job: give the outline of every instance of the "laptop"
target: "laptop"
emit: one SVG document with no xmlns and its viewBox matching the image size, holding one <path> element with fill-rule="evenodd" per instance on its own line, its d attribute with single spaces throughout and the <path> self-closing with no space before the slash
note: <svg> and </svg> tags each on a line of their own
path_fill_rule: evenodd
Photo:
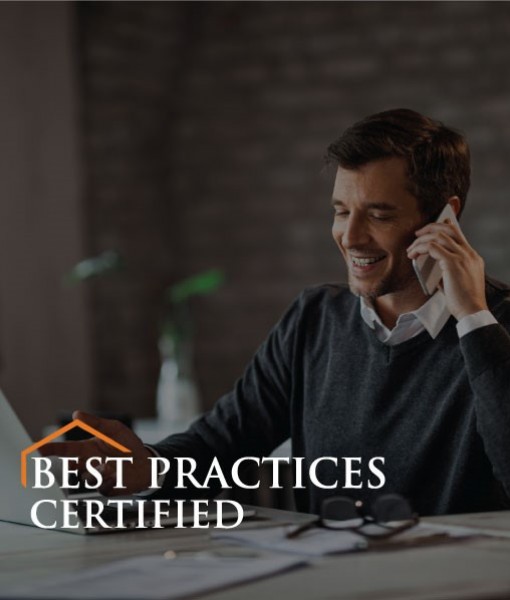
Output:
<svg viewBox="0 0 510 600">
<path fill-rule="evenodd" d="M 120 499 L 133 501 L 133 508 L 125 507 L 120 528 L 116 509 L 105 506 L 100 515 L 108 526 L 104 527 L 95 519 L 93 526 L 86 527 L 86 517 L 87 499 L 108 504 L 108 498 L 98 495 L 81 496 L 73 509 L 79 513 L 70 527 L 65 527 L 58 511 L 65 501 L 76 497 L 68 494 L 55 483 L 46 489 L 37 489 L 29 485 L 25 488 L 21 485 L 20 468 L 21 452 L 34 443 L 0 389 L 0 472 L 1 476 L 0 499 L 0 520 L 24 525 L 37 526 L 34 522 L 31 514 L 33 506 L 38 502 L 37 517 L 39 523 L 56 525 L 47 531 L 63 531 L 82 535 L 140 530 L 144 531 L 154 526 L 154 504 L 144 498 L 135 496 L 124 497 Z M 193 525 L 195 518 L 192 502 L 183 505 L 179 516 L 177 506 L 172 505 L 168 508 L 169 516 L 161 515 L 160 524 L 165 527 L 180 525 Z M 224 522 L 237 519 L 237 512 L 234 508 L 223 505 L 222 518 Z M 208 509 L 207 517 L 201 516 L 200 523 L 208 522 L 215 523 L 217 516 L 216 510 L 212 504 Z M 27 460 L 27 482 L 33 481 L 33 460 Z M 256 510 L 244 508 L 243 518 L 255 516 Z M 139 505 L 143 500 L 143 515 L 139 516 Z M 30 456 L 40 455 L 36 449 Z M 118 496 L 111 500 L 120 500 Z"/>
</svg>

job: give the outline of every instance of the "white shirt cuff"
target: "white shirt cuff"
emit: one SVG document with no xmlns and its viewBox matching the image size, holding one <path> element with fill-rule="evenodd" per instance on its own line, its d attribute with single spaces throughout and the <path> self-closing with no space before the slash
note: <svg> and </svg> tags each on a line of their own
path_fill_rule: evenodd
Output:
<svg viewBox="0 0 510 600">
<path fill-rule="evenodd" d="M 141 491 L 133 495 L 140 497 L 145 497 L 153 494 L 158 490 L 149 488 L 147 490 Z M 153 455 L 160 457 L 160 453 L 150 445 L 145 444 L 144 446 L 150 450 Z M 161 474 L 158 478 L 157 484 L 159 489 L 162 487 L 165 479 L 165 475 Z"/>
<path fill-rule="evenodd" d="M 477 329 L 492 324 L 497 324 L 497 321 L 490 311 L 486 310 L 483 310 L 476 313 L 466 316 L 459 320 L 456 326 L 459 338 L 460 338 Z"/>
</svg>

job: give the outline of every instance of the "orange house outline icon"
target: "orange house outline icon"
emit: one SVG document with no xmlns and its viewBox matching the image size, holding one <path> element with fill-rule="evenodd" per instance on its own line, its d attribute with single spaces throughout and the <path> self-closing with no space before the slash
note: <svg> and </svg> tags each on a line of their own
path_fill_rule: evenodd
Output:
<svg viewBox="0 0 510 600">
<path fill-rule="evenodd" d="M 131 453 L 130 449 L 124 446 L 92 427 L 88 425 L 79 419 L 74 419 L 73 421 L 62 427 L 25 449 L 21 453 L 21 482 L 23 487 L 27 487 L 27 458 L 30 453 L 36 450 L 40 447 L 60 436 L 70 430 L 78 427 L 98 438 L 122 452 L 127 453 Z"/>
</svg>

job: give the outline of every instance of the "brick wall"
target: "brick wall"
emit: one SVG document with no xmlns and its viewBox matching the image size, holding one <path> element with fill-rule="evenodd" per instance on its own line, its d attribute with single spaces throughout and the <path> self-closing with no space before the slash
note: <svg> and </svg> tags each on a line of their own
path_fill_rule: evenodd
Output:
<svg viewBox="0 0 510 600">
<path fill-rule="evenodd" d="M 212 266 L 224 267 L 229 282 L 216 296 L 195 302 L 197 367 L 206 406 L 228 389 L 282 310 L 302 286 L 344 278 L 344 269 L 329 234 L 331 175 L 321 171 L 325 146 L 348 124 L 370 113 L 397 106 L 409 106 L 464 130 L 472 143 L 474 172 L 472 193 L 464 221 L 466 231 L 486 259 L 492 273 L 510 280 L 507 255 L 510 250 L 506 203 L 510 185 L 507 163 L 510 147 L 510 6 L 505 3 L 461 2 L 376 3 L 372 2 L 191 3 L 105 3 L 80 3 L 77 8 L 78 50 L 81 68 L 84 151 L 87 175 L 86 210 L 90 254 L 114 247 L 126 257 L 128 271 L 92 285 L 95 342 L 97 407 L 151 414 L 159 362 L 156 345 L 162 291 L 169 282 Z"/>
</svg>

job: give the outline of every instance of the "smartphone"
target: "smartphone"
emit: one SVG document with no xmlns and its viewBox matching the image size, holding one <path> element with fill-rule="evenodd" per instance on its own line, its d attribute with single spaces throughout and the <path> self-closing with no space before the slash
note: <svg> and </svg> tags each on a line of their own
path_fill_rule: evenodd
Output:
<svg viewBox="0 0 510 600">
<path fill-rule="evenodd" d="M 433 295 L 437 289 L 442 277 L 442 273 L 439 265 L 435 259 L 428 255 L 422 255 L 412 261 L 416 275 L 425 294 L 429 296 Z M 456 216 L 450 204 L 447 204 L 435 221 L 439 223 L 444 222 L 447 218 L 457 227 L 460 229 Z"/>
</svg>

